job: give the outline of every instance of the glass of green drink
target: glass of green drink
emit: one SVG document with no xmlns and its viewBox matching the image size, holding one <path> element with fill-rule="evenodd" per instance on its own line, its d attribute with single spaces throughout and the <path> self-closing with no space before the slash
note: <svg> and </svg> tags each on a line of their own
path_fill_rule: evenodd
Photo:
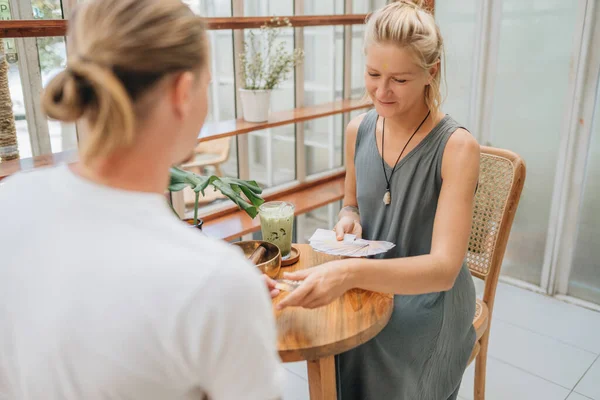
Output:
<svg viewBox="0 0 600 400">
<path fill-rule="evenodd" d="M 264 202 L 259 208 L 262 236 L 263 240 L 267 241 L 276 245 L 281 250 L 282 259 L 287 259 L 290 257 L 295 206 L 292 203 L 279 201 Z"/>
</svg>

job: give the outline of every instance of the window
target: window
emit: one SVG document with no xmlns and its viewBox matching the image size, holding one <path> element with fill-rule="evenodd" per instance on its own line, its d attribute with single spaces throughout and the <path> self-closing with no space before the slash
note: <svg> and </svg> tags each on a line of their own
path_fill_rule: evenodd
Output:
<svg viewBox="0 0 600 400">
<path fill-rule="evenodd" d="M 311 106 L 331 102 L 342 99 L 343 87 L 343 27 L 339 26 L 329 27 L 308 27 L 304 29 L 305 51 L 304 71 L 305 75 L 304 94 L 305 106 Z M 308 121 L 304 123 L 304 139 L 307 173 L 310 175 L 342 166 L 342 114 L 332 116 Z M 323 55 L 334 55 L 327 57 Z"/>
<path fill-rule="evenodd" d="M 211 51 L 210 65 L 212 80 L 209 87 L 209 108 L 206 123 L 236 119 L 235 100 L 235 75 L 234 71 L 233 30 L 209 30 L 208 35 Z M 222 139 L 201 143 L 195 148 L 192 159 L 188 162 L 185 168 L 197 173 L 238 178 L 238 160 L 235 136 Z M 231 0 L 183 0 L 195 13 L 207 17 L 232 17 Z M 220 203 L 227 203 L 229 200 L 219 192 L 208 189 L 199 200 L 200 206 L 210 206 Z M 192 210 L 196 195 L 188 187 L 184 191 L 184 198 L 188 211 Z"/>
<path fill-rule="evenodd" d="M 503 269 L 504 274 L 535 284 L 540 284 L 542 267 L 544 262 L 555 177 L 562 133 L 563 120 L 567 109 L 569 77 L 571 73 L 571 60 L 577 24 L 577 4 L 563 1 L 523 2 L 516 0 L 504 0 L 502 10 L 500 36 L 494 88 L 491 127 L 489 141 L 494 147 L 508 148 L 520 154 L 527 162 L 528 175 L 508 244 Z"/>
<path fill-rule="evenodd" d="M 332 229 L 337 221 L 337 216 L 341 208 L 341 202 L 334 202 L 334 203 L 318 208 L 305 214 L 301 215 L 296 218 L 296 243 L 308 243 L 308 240 L 317 229 Z"/>
<path fill-rule="evenodd" d="M 440 1 L 436 3 L 435 16 L 444 40 L 445 59 L 442 68 L 442 77 L 446 79 L 442 84 L 444 102 L 442 106 L 443 111 L 450 114 L 454 118 L 471 130 L 475 127 L 470 125 L 474 122 L 475 115 L 471 115 L 471 94 L 475 85 L 473 78 L 475 74 L 475 63 L 477 27 L 477 13 L 480 3 L 474 0 L 461 0 L 459 1 Z"/>
</svg>

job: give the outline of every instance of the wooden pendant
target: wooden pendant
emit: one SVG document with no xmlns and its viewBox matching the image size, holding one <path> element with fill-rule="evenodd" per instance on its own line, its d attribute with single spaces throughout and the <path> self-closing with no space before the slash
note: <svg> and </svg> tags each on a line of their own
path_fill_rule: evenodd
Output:
<svg viewBox="0 0 600 400">
<path fill-rule="evenodd" d="M 385 205 L 389 205 L 391 202 L 391 194 L 389 190 L 387 190 L 383 198 L 383 201 Z"/>
</svg>

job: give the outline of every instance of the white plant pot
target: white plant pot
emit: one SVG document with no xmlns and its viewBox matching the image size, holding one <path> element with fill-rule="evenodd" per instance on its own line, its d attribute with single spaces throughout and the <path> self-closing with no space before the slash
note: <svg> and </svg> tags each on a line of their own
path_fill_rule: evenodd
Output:
<svg viewBox="0 0 600 400">
<path fill-rule="evenodd" d="M 243 117 L 247 122 L 263 122 L 268 120 L 270 108 L 270 102 L 271 90 L 255 90 L 239 89 L 241 98 Z"/>
</svg>

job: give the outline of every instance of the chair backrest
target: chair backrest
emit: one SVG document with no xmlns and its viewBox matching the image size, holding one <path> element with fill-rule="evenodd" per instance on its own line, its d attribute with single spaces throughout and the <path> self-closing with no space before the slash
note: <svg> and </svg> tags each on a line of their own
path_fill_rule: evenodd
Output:
<svg viewBox="0 0 600 400">
<path fill-rule="evenodd" d="M 489 147 L 482 146 L 481 150 L 479 183 L 475 198 L 473 220 L 467 256 L 467 263 L 472 275 L 485 280 L 485 286 L 483 300 L 488 306 L 491 313 L 501 266 L 512 225 L 525 180 L 526 172 L 524 161 L 516 154 L 511 151 Z"/>
<path fill-rule="evenodd" d="M 224 138 L 216 139 L 199 143 L 195 148 L 195 152 L 198 153 L 210 154 L 219 156 L 225 162 L 229 156 L 232 138 L 230 137 L 226 137 Z"/>
</svg>

